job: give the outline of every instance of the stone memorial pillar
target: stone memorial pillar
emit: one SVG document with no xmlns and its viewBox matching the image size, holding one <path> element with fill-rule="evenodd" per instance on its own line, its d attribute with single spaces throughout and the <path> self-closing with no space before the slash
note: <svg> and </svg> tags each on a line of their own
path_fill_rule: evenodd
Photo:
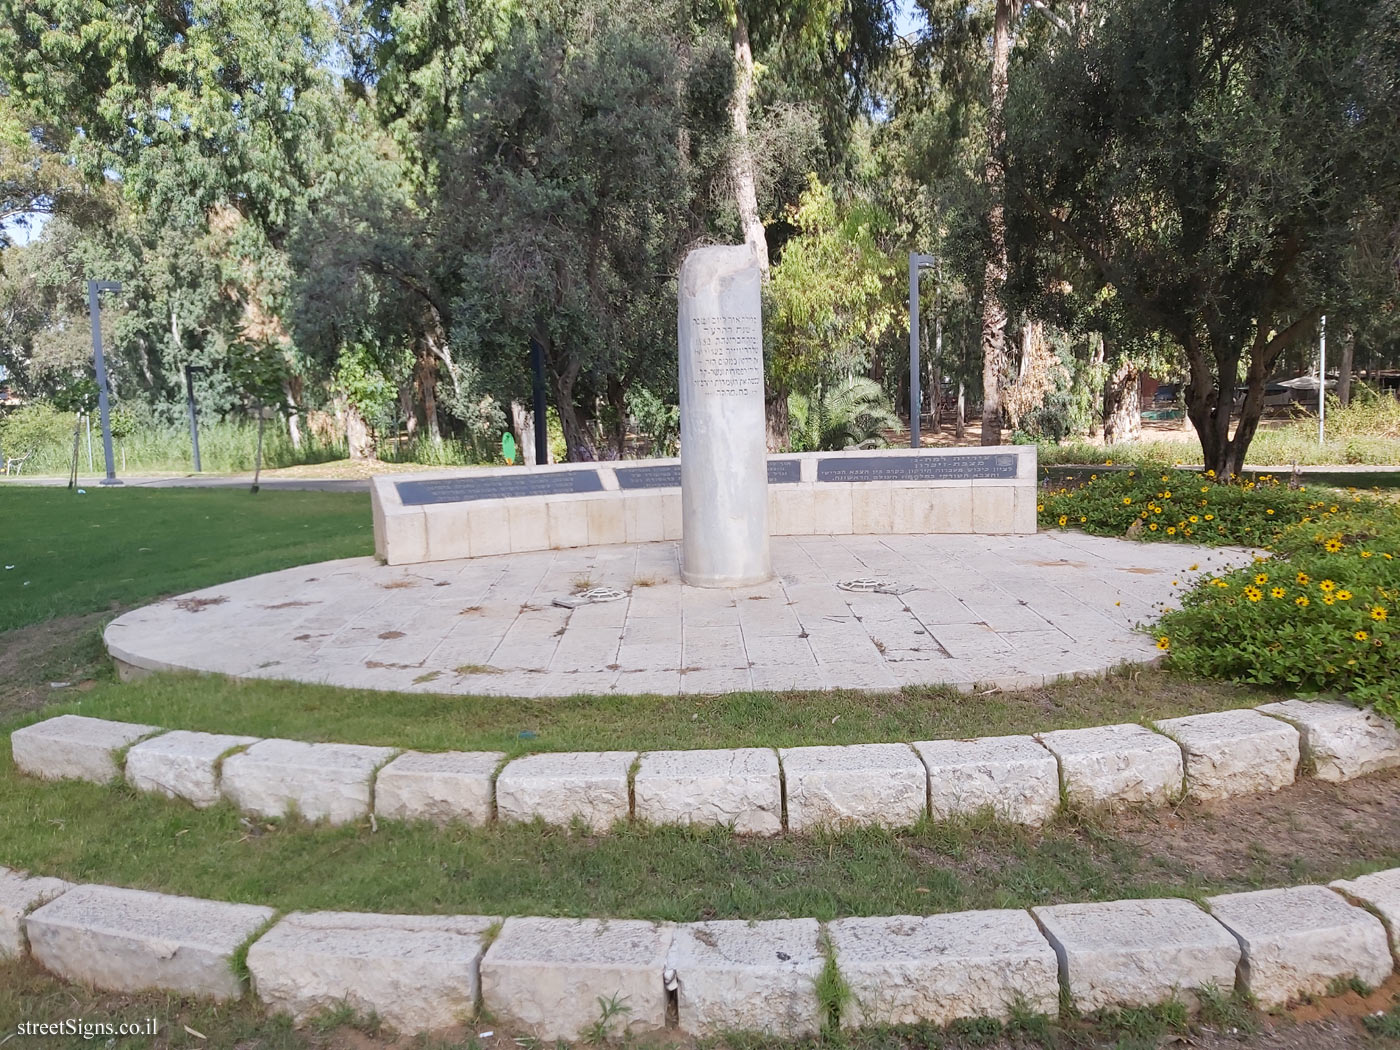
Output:
<svg viewBox="0 0 1400 1050">
<path fill-rule="evenodd" d="M 678 322 L 682 505 L 681 573 L 685 584 L 706 587 L 731 587 L 760 583 L 772 575 L 769 549 L 760 270 L 749 246 L 712 246 L 691 251 L 680 270 Z"/>
</svg>

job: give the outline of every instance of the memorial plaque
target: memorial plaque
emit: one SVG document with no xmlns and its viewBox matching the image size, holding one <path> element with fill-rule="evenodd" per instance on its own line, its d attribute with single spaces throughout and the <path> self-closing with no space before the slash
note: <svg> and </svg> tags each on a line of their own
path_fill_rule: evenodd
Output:
<svg viewBox="0 0 1400 1050">
<path fill-rule="evenodd" d="M 677 487 L 681 486 L 681 471 L 680 464 L 669 464 L 614 468 L 620 490 L 636 490 Z M 769 484 L 800 483 L 800 462 L 795 460 L 774 460 L 767 463 L 767 480 Z"/>
<path fill-rule="evenodd" d="M 596 469 L 581 469 L 545 472 L 458 477 L 397 482 L 396 487 L 401 503 L 406 506 L 473 501 L 491 499 L 599 492 L 604 490 Z"/>
<path fill-rule="evenodd" d="M 818 459 L 817 482 L 932 481 L 948 481 L 982 479 L 1016 479 L 1018 456 L 1014 454 L 990 453 L 969 455 L 887 456 L 846 456 Z"/>
</svg>

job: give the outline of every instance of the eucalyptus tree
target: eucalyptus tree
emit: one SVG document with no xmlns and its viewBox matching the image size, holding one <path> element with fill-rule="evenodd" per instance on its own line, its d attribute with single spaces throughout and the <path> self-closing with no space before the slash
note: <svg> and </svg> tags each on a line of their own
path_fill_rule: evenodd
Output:
<svg viewBox="0 0 1400 1050">
<path fill-rule="evenodd" d="M 1205 463 L 1223 479 L 1240 470 L 1260 417 L 1266 381 L 1285 350 L 1315 336 L 1320 315 L 1396 278 L 1394 246 L 1373 252 L 1370 272 L 1380 269 L 1383 281 L 1360 282 L 1355 270 L 1368 267 L 1355 242 L 1358 227 L 1392 239 L 1400 228 L 1400 6 L 1392 0 L 1360 0 L 1343 6 L 1314 0 L 1100 0 L 1098 29 L 1072 46 L 1048 50 L 1013 79 L 1008 110 L 1007 178 L 1022 237 L 1048 241 L 1083 260 L 1088 280 L 1121 298 L 1125 324 L 1140 334 L 1165 333 L 1183 348 L 1188 368 L 1186 411 L 1201 440 Z M 1237 425 L 1230 431 L 1237 382 L 1246 384 Z"/>
</svg>

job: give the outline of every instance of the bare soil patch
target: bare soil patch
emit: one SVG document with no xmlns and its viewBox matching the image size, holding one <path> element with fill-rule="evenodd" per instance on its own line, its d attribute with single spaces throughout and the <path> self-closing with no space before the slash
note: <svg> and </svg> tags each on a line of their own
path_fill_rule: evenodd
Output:
<svg viewBox="0 0 1400 1050">
<path fill-rule="evenodd" d="M 96 681 L 112 674 L 101 640 L 101 629 L 120 609 L 56 618 L 40 624 L 0 633 L 0 722 L 68 698 L 73 691 L 90 689 Z M 69 683 L 57 689 L 52 683 Z"/>
</svg>

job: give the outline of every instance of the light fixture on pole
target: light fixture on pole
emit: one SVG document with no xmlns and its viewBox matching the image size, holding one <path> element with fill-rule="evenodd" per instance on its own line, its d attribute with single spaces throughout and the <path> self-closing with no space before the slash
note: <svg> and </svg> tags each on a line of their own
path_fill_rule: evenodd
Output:
<svg viewBox="0 0 1400 1050">
<path fill-rule="evenodd" d="M 938 261 L 935 256 L 911 252 L 909 256 L 909 314 L 910 318 L 909 335 L 910 367 L 910 447 L 917 449 L 921 446 L 920 424 L 921 402 L 920 373 L 919 282 L 920 270 L 934 267 Z M 934 391 L 934 397 L 939 396 L 939 391 Z"/>
<path fill-rule="evenodd" d="M 1318 390 L 1319 406 L 1319 425 L 1318 436 L 1320 445 L 1325 443 L 1325 393 L 1326 371 L 1325 363 L 1326 343 L 1326 316 L 1322 314 L 1320 328 L 1319 361 Z"/>
<path fill-rule="evenodd" d="M 113 486 L 123 484 L 115 476 L 108 393 L 108 381 L 102 345 L 99 315 L 99 293 L 105 291 L 121 292 L 120 282 L 88 280 L 88 299 L 94 356 L 95 377 L 98 389 L 98 400 L 105 459 L 106 477 L 99 483 L 105 486 Z"/>
</svg>

